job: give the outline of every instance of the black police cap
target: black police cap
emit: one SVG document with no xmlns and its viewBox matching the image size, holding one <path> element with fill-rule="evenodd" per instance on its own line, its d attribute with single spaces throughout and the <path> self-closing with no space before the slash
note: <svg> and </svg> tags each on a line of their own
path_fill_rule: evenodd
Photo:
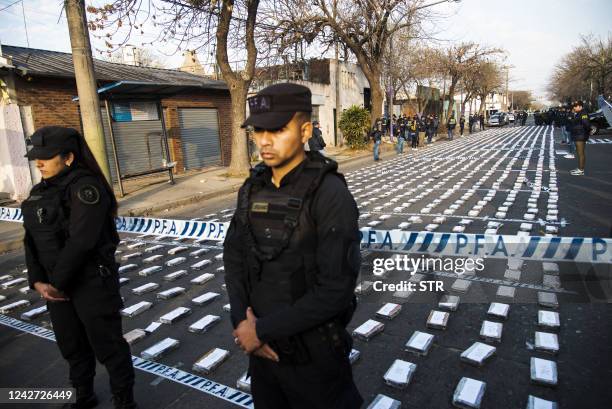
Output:
<svg viewBox="0 0 612 409">
<path fill-rule="evenodd" d="M 289 122 L 296 112 L 312 112 L 312 105 L 311 100 L 312 94 L 309 88 L 301 85 L 289 83 L 280 83 L 265 88 L 260 91 L 254 96 L 247 99 L 249 107 L 250 115 L 240 127 L 251 126 L 264 129 L 279 129 L 285 126 Z"/>
<path fill-rule="evenodd" d="M 77 130 L 71 128 L 56 126 L 46 126 L 35 131 L 30 138 L 29 143 L 34 147 L 24 156 L 31 160 L 38 159 L 50 159 L 59 154 L 65 152 L 72 152 L 77 154 L 79 146 L 78 144 L 79 134 Z"/>
</svg>

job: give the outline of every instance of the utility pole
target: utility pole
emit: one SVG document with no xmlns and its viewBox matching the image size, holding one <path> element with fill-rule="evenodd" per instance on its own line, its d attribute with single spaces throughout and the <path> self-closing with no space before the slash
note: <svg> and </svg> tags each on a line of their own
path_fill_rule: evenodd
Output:
<svg viewBox="0 0 612 409">
<path fill-rule="evenodd" d="M 505 104 L 506 106 L 505 111 L 508 111 L 508 103 L 509 97 L 508 99 L 509 87 L 509 66 L 506 66 L 506 83 L 505 100 Z"/>
<path fill-rule="evenodd" d="M 338 126 L 342 112 L 341 95 L 341 67 L 339 57 L 339 44 L 338 37 L 336 34 L 334 43 L 336 67 L 335 76 L 335 103 L 334 128 L 334 140 L 335 146 L 344 146 L 344 138 Z M 333 18 L 336 19 L 337 13 L 337 1 L 334 1 L 333 6 Z"/>
<path fill-rule="evenodd" d="M 97 91 L 91 48 L 86 20 L 84 0 L 65 0 L 64 5 L 66 12 L 72 51 L 73 61 L 84 136 L 90 149 L 108 182 L 112 185 L 106 151 L 100 106 Z"/>
</svg>

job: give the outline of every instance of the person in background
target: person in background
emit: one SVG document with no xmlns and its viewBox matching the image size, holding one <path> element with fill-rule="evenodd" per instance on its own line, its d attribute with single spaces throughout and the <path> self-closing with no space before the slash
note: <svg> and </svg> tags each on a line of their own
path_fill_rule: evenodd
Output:
<svg viewBox="0 0 612 409">
<path fill-rule="evenodd" d="M 382 121 L 377 121 L 370 132 L 370 138 L 374 141 L 373 150 L 373 157 L 374 161 L 379 161 L 380 148 L 381 140 L 382 142 L 383 130 Z"/>
<path fill-rule="evenodd" d="M 453 140 L 453 135 L 456 124 L 457 123 L 453 112 L 447 122 L 447 132 L 448 134 L 447 139 L 449 140 Z"/>
<path fill-rule="evenodd" d="M 586 160 L 585 152 L 586 144 L 589 138 L 591 126 L 588 114 L 584 108 L 584 105 L 582 101 L 576 101 L 572 106 L 573 114 L 570 131 L 571 133 L 571 137 L 576 147 L 576 153 L 578 157 L 578 167 L 570 172 L 571 175 L 578 176 L 584 175 Z"/>
<path fill-rule="evenodd" d="M 406 131 L 406 127 L 404 126 L 399 127 L 398 125 L 399 132 L 397 138 L 396 150 L 397 154 L 402 154 L 403 152 L 404 143 L 406 139 L 407 136 Z M 403 118 L 402 121 L 403 123 Z"/>
<path fill-rule="evenodd" d="M 316 151 L 320 153 L 325 156 L 326 156 L 324 149 L 327 146 L 323 138 L 322 131 L 321 132 L 319 121 L 313 121 L 313 130 L 311 138 L 310 137 L 308 141 L 309 151 Z"/>
<path fill-rule="evenodd" d="M 435 134 L 436 130 L 434 127 L 434 119 L 432 115 L 428 115 L 426 123 L 427 129 L 427 143 L 430 144 L 432 143 L 432 139 L 434 134 Z"/>
<path fill-rule="evenodd" d="M 465 119 L 464 115 L 461 115 L 459 123 L 460 127 L 460 136 L 463 136 L 464 132 L 465 123 Z"/>
<path fill-rule="evenodd" d="M 410 122 L 410 130 L 411 144 L 411 148 L 415 150 L 418 150 L 418 119 L 416 115 L 415 115 Z"/>
<path fill-rule="evenodd" d="M 427 129 L 424 116 L 420 116 L 419 118 L 418 116 L 418 147 L 424 147 L 425 136 L 426 134 Z"/>
</svg>

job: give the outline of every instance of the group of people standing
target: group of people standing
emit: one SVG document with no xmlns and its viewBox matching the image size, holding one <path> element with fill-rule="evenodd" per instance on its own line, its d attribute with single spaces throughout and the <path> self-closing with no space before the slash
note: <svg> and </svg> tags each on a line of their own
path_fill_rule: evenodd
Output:
<svg viewBox="0 0 612 409">
<path fill-rule="evenodd" d="M 520 123 L 520 126 L 525 126 L 526 121 L 528 116 L 528 113 L 524 111 L 520 111 L 515 113 L 515 119 L 514 124 L 515 126 Z"/>
<path fill-rule="evenodd" d="M 374 141 L 374 147 L 373 152 L 375 161 L 379 160 L 380 145 L 382 141 L 382 136 L 389 136 L 392 142 L 397 138 L 396 149 L 398 154 L 403 153 L 404 143 L 410 141 L 412 149 L 416 150 L 420 147 L 424 147 L 426 139 L 428 144 L 433 142 L 433 136 L 436 132 L 439 126 L 439 120 L 437 115 L 420 116 L 416 115 L 409 117 L 404 114 L 399 117 L 393 115 L 390 121 L 387 117 L 377 118 L 368 137 Z"/>
<path fill-rule="evenodd" d="M 395 147 L 398 154 L 403 153 L 404 143 L 410 143 L 412 149 L 417 150 L 433 142 L 433 137 L 437 132 L 440 126 L 440 118 L 436 115 L 420 115 L 408 116 L 404 113 L 400 116 L 393 115 L 391 118 L 385 116 L 377 119 L 368 135 L 368 139 L 374 141 L 373 152 L 374 160 L 378 161 L 380 157 L 380 145 L 384 136 L 388 137 L 392 143 L 397 139 Z M 462 114 L 457 122 L 454 111 L 446 122 L 446 127 L 448 135 L 448 140 L 452 140 L 457 126 L 459 124 L 459 134 L 463 136 L 466 124 L 466 118 Z M 469 133 L 474 132 L 475 124 L 480 122 L 480 130 L 484 130 L 484 115 L 469 115 Z"/>
</svg>

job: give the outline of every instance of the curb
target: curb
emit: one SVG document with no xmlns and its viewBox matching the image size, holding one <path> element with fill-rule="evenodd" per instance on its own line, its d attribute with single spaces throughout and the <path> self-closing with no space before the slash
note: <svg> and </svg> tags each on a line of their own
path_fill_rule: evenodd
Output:
<svg viewBox="0 0 612 409">
<path fill-rule="evenodd" d="M 181 206 L 204 200 L 237 192 L 242 185 L 242 181 L 240 184 L 235 184 L 225 188 L 210 192 L 190 196 L 172 201 L 146 207 L 138 207 L 129 209 L 123 212 L 126 216 L 136 217 L 152 215 L 158 212 L 166 210 L 174 209 Z M 121 206 L 119 206 L 119 210 L 121 210 Z"/>
</svg>

